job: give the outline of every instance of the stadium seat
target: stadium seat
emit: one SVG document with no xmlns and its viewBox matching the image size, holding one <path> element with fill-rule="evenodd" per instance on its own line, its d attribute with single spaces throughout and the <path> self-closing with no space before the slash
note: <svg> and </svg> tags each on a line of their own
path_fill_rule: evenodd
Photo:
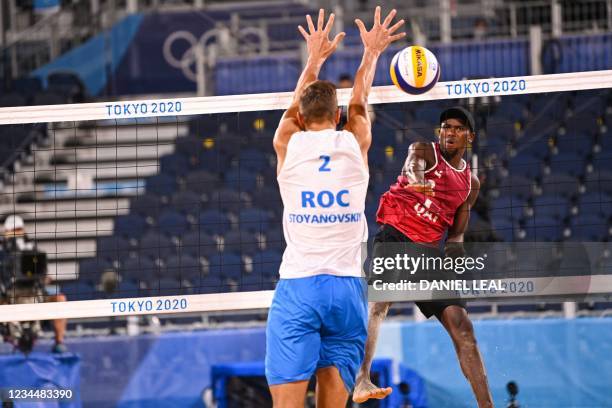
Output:
<svg viewBox="0 0 612 408">
<path fill-rule="evenodd" d="M 251 192 L 257 189 L 258 184 L 257 179 L 257 175 L 250 170 L 234 168 L 228 171 L 225 175 L 225 185 L 230 188 L 234 189 L 241 192 Z"/>
<path fill-rule="evenodd" d="M 590 241 L 603 241 L 608 239 L 609 237 L 610 226 L 607 219 L 598 214 L 592 213 L 581 214 L 571 219 L 571 232 L 573 240 Z"/>
<path fill-rule="evenodd" d="M 243 170 L 254 172 L 258 172 L 270 166 L 267 156 L 261 151 L 250 148 L 242 151 L 239 154 L 239 168 Z"/>
<path fill-rule="evenodd" d="M 568 198 L 576 196 L 580 193 L 580 184 L 578 178 L 565 174 L 557 174 L 553 173 L 543 177 L 541 183 L 541 187 L 543 195 L 559 195 Z"/>
<path fill-rule="evenodd" d="M 585 160 L 576 152 L 562 152 L 556 155 L 550 157 L 550 174 L 568 174 L 572 176 L 579 177 L 585 173 Z"/>
<path fill-rule="evenodd" d="M 536 215 L 525 220 L 523 229 L 525 232 L 524 241 L 561 241 L 564 237 L 564 229 L 563 225 L 559 220 L 559 219 L 553 216 L 543 215 Z"/>
<path fill-rule="evenodd" d="M 41 79 L 38 77 L 23 77 L 13 80 L 12 87 L 13 91 L 19 94 L 24 96 L 28 99 L 32 98 L 35 94 L 42 91 L 43 87 Z"/>
<path fill-rule="evenodd" d="M 82 281 L 74 281 L 72 282 L 65 282 L 60 285 L 62 293 L 66 296 L 67 300 L 73 301 L 86 300 L 90 300 L 94 298 L 95 289 L 91 283 Z"/>
<path fill-rule="evenodd" d="M 165 262 L 165 276 L 181 281 L 184 280 L 192 281 L 200 277 L 201 273 L 201 266 L 198 259 L 186 254 L 170 256 Z"/>
<path fill-rule="evenodd" d="M 222 276 L 212 275 L 204 275 L 201 279 L 194 280 L 192 283 L 196 286 L 196 291 L 200 293 L 218 293 L 222 292 L 223 280 Z"/>
<path fill-rule="evenodd" d="M 120 266 L 119 270 L 120 274 L 124 280 L 126 279 L 141 283 L 144 282 L 148 282 L 156 278 L 160 274 L 159 266 L 152 260 L 143 256 L 138 256 L 125 259 Z"/>
<path fill-rule="evenodd" d="M 181 238 L 181 251 L 184 253 L 196 258 L 203 257 L 210 257 L 218 252 L 218 245 L 215 239 L 204 231 L 191 231 L 184 234 Z"/>
<path fill-rule="evenodd" d="M 173 194 L 176 190 L 177 185 L 175 177 L 165 174 L 159 174 L 154 176 L 148 177 L 146 181 L 146 191 L 161 196 L 165 196 L 167 197 Z"/>
<path fill-rule="evenodd" d="M 558 135 L 555 140 L 555 147 L 558 149 L 559 153 L 577 153 L 582 159 L 592 152 L 594 143 L 592 137 L 585 134 L 581 131 L 579 132 L 572 129 L 571 131 L 567 131 L 564 135 Z"/>
<path fill-rule="evenodd" d="M 202 210 L 203 205 L 202 201 L 202 197 L 198 194 L 189 190 L 181 191 L 174 193 L 171 199 L 171 203 L 175 210 L 180 212 L 185 215 L 198 216 Z"/>
<path fill-rule="evenodd" d="M 161 173 L 167 174 L 173 176 L 178 176 L 185 175 L 189 171 L 189 167 L 188 162 L 184 156 L 177 153 L 167 155 L 160 157 L 160 163 Z"/>
<path fill-rule="evenodd" d="M 273 185 L 269 186 L 266 186 L 251 193 L 251 196 L 253 201 L 253 205 L 262 208 L 271 209 L 277 211 L 282 207 L 282 203 L 278 185 Z"/>
<path fill-rule="evenodd" d="M 492 201 L 490 211 L 490 219 L 500 219 L 504 218 L 512 220 L 518 220 L 524 216 L 526 212 L 527 204 L 526 200 L 516 196 L 500 196 L 500 197 Z"/>
<path fill-rule="evenodd" d="M 206 204 L 207 208 L 213 209 L 217 209 L 225 211 L 229 211 L 236 214 L 240 212 L 241 209 L 249 205 L 250 201 L 247 195 L 238 191 L 228 188 L 222 188 L 211 193 Z"/>
<path fill-rule="evenodd" d="M 166 206 L 163 199 L 155 194 L 148 193 L 150 194 L 144 194 L 133 197 L 130 201 L 130 213 L 140 215 L 144 217 L 151 217 L 156 219 Z"/>
<path fill-rule="evenodd" d="M 280 224 L 275 224 L 269 229 L 265 235 L 265 245 L 266 249 L 271 250 L 275 250 L 282 251 L 285 249 L 286 245 L 284 237 L 282 228 L 282 224 L 278 223 Z"/>
<path fill-rule="evenodd" d="M 222 235 L 228 231 L 231 227 L 231 223 L 229 219 L 226 215 L 221 212 L 217 210 L 211 209 L 212 210 L 207 210 L 201 213 L 199 219 L 199 227 L 200 231 L 204 231 L 208 234 Z"/>
<path fill-rule="evenodd" d="M 150 230 L 141 237 L 139 242 L 138 251 L 139 255 L 148 257 L 152 259 L 165 259 L 172 255 L 176 254 L 177 251 L 175 246 L 170 239 L 159 231 L 155 230 Z"/>
<path fill-rule="evenodd" d="M 491 221 L 494 234 L 495 234 L 501 239 L 506 242 L 513 242 L 518 234 L 518 225 L 511 220 L 505 217 L 498 217 L 496 218 L 492 218 L 492 221 Z"/>
<path fill-rule="evenodd" d="M 113 262 L 126 257 L 130 250 L 130 245 L 128 240 L 120 236 L 116 236 L 106 236 L 98 237 L 96 245 L 96 251 L 97 257 Z"/>
<path fill-rule="evenodd" d="M 529 198 L 533 195 L 534 186 L 534 182 L 530 179 L 519 175 L 510 175 L 503 178 L 497 187 L 500 196 L 514 196 L 520 199 L 525 200 Z"/>
<path fill-rule="evenodd" d="M 587 193 L 591 192 L 596 193 L 603 192 L 612 195 L 612 171 L 600 169 L 596 166 L 593 171 L 585 176 L 584 183 L 585 188 Z"/>
<path fill-rule="evenodd" d="M 157 223 L 158 228 L 160 233 L 165 234 L 171 237 L 177 237 L 184 233 L 188 229 L 189 225 L 187 219 L 181 214 L 174 210 L 168 210 L 164 211 L 160 216 Z"/>
<path fill-rule="evenodd" d="M 219 187 L 219 176 L 216 174 L 206 170 L 195 170 L 188 173 L 185 178 L 185 189 L 191 192 L 200 194 L 205 193 L 210 193 Z"/>
<path fill-rule="evenodd" d="M 231 230 L 224 235 L 223 240 L 223 248 L 224 252 L 230 252 L 243 254 L 247 253 L 252 254 L 261 249 L 262 245 L 262 240 L 255 234 L 246 230 Z"/>
<path fill-rule="evenodd" d="M 540 176 L 542 172 L 542 160 L 530 154 L 524 153 L 518 153 L 516 156 L 510 159 L 507 168 L 509 175 L 515 175 L 527 178 L 535 178 Z"/>
<path fill-rule="evenodd" d="M 603 192 L 589 192 L 580 197 L 578 204 L 578 214 L 590 214 L 599 216 L 605 218 L 606 220 L 612 218 L 612 196 Z"/>
<path fill-rule="evenodd" d="M 541 195 L 543 196 L 536 197 L 533 203 L 533 208 L 535 217 L 550 217 L 561 220 L 568 216 L 569 212 L 569 203 L 567 199 L 553 195 Z"/>
<path fill-rule="evenodd" d="M 221 254 L 215 255 L 209 258 L 209 275 L 215 276 L 219 276 L 225 279 L 231 279 L 238 282 L 241 276 L 243 268 L 243 263 L 241 258 L 239 255 L 231 253 L 223 253 Z"/>
<path fill-rule="evenodd" d="M 80 281 L 96 282 L 101 274 L 105 271 L 114 269 L 111 262 L 103 258 L 88 258 L 82 259 L 79 263 L 78 274 Z"/>
<path fill-rule="evenodd" d="M 240 211 L 239 216 L 239 228 L 245 230 L 256 232 L 264 232 L 264 233 L 268 230 L 271 217 L 270 211 L 263 210 L 258 208 L 245 208 Z"/>
<path fill-rule="evenodd" d="M 118 235 L 123 237 L 132 238 L 136 238 L 142 235 L 146 228 L 146 224 L 145 219 L 138 215 L 134 214 L 128 214 L 119 216 L 115 219 L 114 228 L 114 232 Z"/>
</svg>

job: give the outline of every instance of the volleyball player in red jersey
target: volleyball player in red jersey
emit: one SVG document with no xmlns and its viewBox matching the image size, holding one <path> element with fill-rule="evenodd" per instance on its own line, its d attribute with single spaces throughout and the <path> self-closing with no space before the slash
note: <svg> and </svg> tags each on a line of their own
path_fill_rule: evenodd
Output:
<svg viewBox="0 0 612 408">
<path fill-rule="evenodd" d="M 416 242 L 426 255 L 440 256 L 438 248 L 446 233 L 445 256 L 463 256 L 463 238 L 468 224 L 470 209 L 477 199 L 480 184 L 478 178 L 471 174 L 470 165 L 463 159 L 467 146 L 474 140 L 474 120 L 468 111 L 458 106 L 444 110 L 440 117 L 441 128 L 438 143 L 412 143 L 404 167 L 396 183 L 381 197 L 376 221 L 382 225 L 374 240 L 373 259 L 386 243 Z M 419 308 L 427 318 L 435 315 L 452 338 L 463 373 L 470 383 L 480 408 L 493 406 L 485 370 L 475 337 L 472 324 L 466 311 L 464 301 L 458 300 L 417 302 Z M 373 398 L 382 399 L 391 393 L 391 388 L 379 388 L 370 381 L 370 370 L 380 326 L 392 304 L 388 302 L 371 303 L 365 357 L 357 377 L 353 400 L 358 403 Z"/>
</svg>

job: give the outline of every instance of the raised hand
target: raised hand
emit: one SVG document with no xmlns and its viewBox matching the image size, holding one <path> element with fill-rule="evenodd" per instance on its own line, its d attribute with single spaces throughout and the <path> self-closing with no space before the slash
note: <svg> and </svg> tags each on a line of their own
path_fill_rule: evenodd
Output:
<svg viewBox="0 0 612 408">
<path fill-rule="evenodd" d="M 309 14 L 306 17 L 308 28 L 308 32 L 300 25 L 298 29 L 306 41 L 309 58 L 322 62 L 334 52 L 340 42 L 344 37 L 346 33 L 342 32 L 337 34 L 331 42 L 329 39 L 329 34 L 333 25 L 335 16 L 332 12 L 324 28 L 324 10 L 320 8 L 318 18 L 317 26 L 316 29 Z"/>
<path fill-rule="evenodd" d="M 374 25 L 370 31 L 367 30 L 364 24 L 360 19 L 356 19 L 355 22 L 359 29 L 361 38 L 365 48 L 378 54 L 382 53 L 387 47 L 391 43 L 407 35 L 403 32 L 393 35 L 404 23 L 403 19 L 399 21 L 389 28 L 389 26 L 397 13 L 395 9 L 392 10 L 381 25 L 381 9 L 378 5 L 375 10 Z"/>
</svg>

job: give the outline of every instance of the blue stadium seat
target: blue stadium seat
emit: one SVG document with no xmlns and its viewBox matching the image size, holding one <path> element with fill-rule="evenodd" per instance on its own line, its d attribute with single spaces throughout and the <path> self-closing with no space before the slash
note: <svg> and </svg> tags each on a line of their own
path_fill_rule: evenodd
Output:
<svg viewBox="0 0 612 408">
<path fill-rule="evenodd" d="M 174 193 L 171 199 L 172 204 L 174 209 L 186 215 L 199 216 L 199 214 L 202 210 L 202 196 L 192 191 L 186 190 L 188 191 L 181 191 Z"/>
<path fill-rule="evenodd" d="M 165 276 L 168 277 L 179 280 L 187 280 L 192 281 L 200 277 L 201 273 L 201 266 L 198 259 L 186 254 L 179 255 L 175 255 L 168 258 L 165 263 Z"/>
<path fill-rule="evenodd" d="M 595 167 L 594 171 L 586 175 L 584 181 L 584 185 L 587 193 L 592 192 L 596 193 L 603 192 L 612 195 L 612 171 L 605 170 L 599 169 Z"/>
<path fill-rule="evenodd" d="M 268 230 L 270 221 L 271 219 L 271 215 L 269 211 L 264 210 L 257 208 L 248 208 L 246 209 L 242 209 L 239 214 L 239 228 L 245 230 L 256 232 L 264 232 L 264 233 Z"/>
<path fill-rule="evenodd" d="M 185 178 L 185 189 L 188 191 L 200 194 L 205 193 L 210 193 L 219 187 L 220 183 L 220 180 L 218 175 L 206 170 L 196 170 L 188 173 Z"/>
<path fill-rule="evenodd" d="M 514 222 L 506 217 L 498 217 L 496 218 L 492 218 L 492 224 L 493 232 L 505 242 L 512 242 L 514 241 L 518 231 L 518 225 Z"/>
<path fill-rule="evenodd" d="M 160 157 L 160 163 L 161 173 L 166 174 L 173 176 L 180 176 L 186 174 L 189 170 L 189 166 L 188 162 L 184 156 L 177 153 L 167 155 Z"/>
<path fill-rule="evenodd" d="M 222 276 L 212 275 L 209 274 L 204 276 L 200 279 L 194 281 L 193 284 L 196 285 L 196 290 L 200 293 L 218 293 L 222 292 L 223 280 Z"/>
<path fill-rule="evenodd" d="M 531 179 L 518 175 L 510 175 L 502 179 L 497 188 L 499 192 L 500 196 L 514 196 L 519 198 L 525 200 L 529 198 L 533 195 L 534 183 Z"/>
<path fill-rule="evenodd" d="M 576 152 L 562 152 L 556 155 L 555 155 L 550 158 L 550 170 L 551 174 L 568 174 L 572 176 L 578 177 L 582 176 L 585 172 L 586 163 L 583 157 L 582 157 Z"/>
<path fill-rule="evenodd" d="M 508 154 L 511 144 L 510 140 L 503 137 L 494 132 L 488 133 L 486 139 L 481 137 L 478 141 L 478 151 L 486 156 L 491 155 L 496 155 L 497 157 L 504 158 Z"/>
<path fill-rule="evenodd" d="M 584 213 L 572 218 L 571 223 L 571 231 L 573 239 L 578 239 L 582 241 L 602 241 L 608 239 L 610 234 L 609 235 L 610 226 L 607 219 L 598 214 Z"/>
<path fill-rule="evenodd" d="M 144 218 L 138 215 L 134 214 L 129 214 L 125 215 L 122 215 L 115 218 L 114 227 L 114 231 L 117 235 L 130 238 L 136 238 L 142 235 L 147 227 L 146 222 Z"/>
<path fill-rule="evenodd" d="M 278 223 L 271 226 L 265 235 L 266 249 L 270 250 L 274 250 L 283 251 L 286 246 L 283 233 L 282 224 Z"/>
<path fill-rule="evenodd" d="M 268 158 L 264 152 L 254 149 L 250 148 L 242 151 L 239 154 L 239 165 L 240 169 L 241 169 L 253 172 L 258 172 L 270 166 Z"/>
<path fill-rule="evenodd" d="M 239 282 L 243 268 L 243 263 L 241 258 L 239 255 L 231 253 L 223 253 L 221 254 L 215 255 L 209 258 L 209 274 L 222 277 L 226 279 L 232 279 Z"/>
<path fill-rule="evenodd" d="M 257 189 L 258 184 L 257 181 L 257 175 L 250 170 L 242 169 L 238 169 L 234 168 L 229 171 L 225 174 L 225 185 L 230 188 L 240 191 L 251 192 Z"/>
<path fill-rule="evenodd" d="M 181 214 L 174 210 L 169 210 L 164 211 L 160 216 L 157 223 L 160 233 L 162 233 L 172 237 L 177 237 L 184 233 L 188 228 L 189 224 L 186 218 Z"/>
<path fill-rule="evenodd" d="M 69 301 L 90 300 L 94 298 L 95 289 L 91 283 L 82 281 L 72 281 L 60 284 L 61 291 L 66 297 Z"/>
<path fill-rule="evenodd" d="M 524 230 L 525 234 L 524 241 L 559 241 L 563 239 L 564 235 L 564 228 L 561 222 L 555 216 L 540 215 L 536 215 L 525 220 Z"/>
<path fill-rule="evenodd" d="M 507 168 L 510 175 L 515 175 L 528 178 L 532 178 L 539 177 L 542 172 L 542 160 L 532 155 L 525 153 L 519 153 L 514 157 L 510 159 Z"/>
<path fill-rule="evenodd" d="M 147 282 L 156 278 L 160 274 L 158 265 L 152 260 L 143 256 L 139 256 L 135 257 L 131 257 L 124 260 L 120 266 L 119 272 L 123 279 L 127 279 L 136 282 Z"/>
<path fill-rule="evenodd" d="M 578 210 L 579 214 L 590 214 L 595 215 L 609 219 L 612 217 L 612 196 L 603 192 L 589 192 L 580 197 L 578 204 Z"/>
<path fill-rule="evenodd" d="M 160 196 L 169 196 L 176 191 L 177 184 L 175 178 L 169 175 L 165 174 L 159 174 L 154 176 L 148 177 L 146 181 L 146 190 L 151 193 L 156 194 Z"/>
<path fill-rule="evenodd" d="M 177 253 L 176 247 L 168 237 L 158 231 L 150 230 L 141 237 L 139 242 L 138 253 L 141 256 L 145 256 L 154 259 L 164 259 Z"/>
<path fill-rule="evenodd" d="M 586 134 L 574 132 L 567 132 L 566 134 L 557 136 L 555 140 L 555 147 L 558 149 L 559 153 L 576 153 L 583 158 L 592 152 L 594 142 L 591 136 L 587 136 Z"/>
<path fill-rule="evenodd" d="M 231 223 L 229 219 L 226 215 L 221 212 L 217 210 L 211 209 L 212 210 L 207 210 L 201 213 L 199 219 L 199 227 L 200 231 L 204 231 L 209 234 L 223 235 L 225 233 L 231 228 Z"/>
<path fill-rule="evenodd" d="M 238 191 L 228 188 L 224 188 L 215 191 L 210 194 L 207 204 L 207 208 L 224 210 L 225 211 L 229 211 L 233 213 L 239 213 L 241 209 L 247 207 L 250 203 L 248 196 Z"/>
<path fill-rule="evenodd" d="M 144 217 L 151 217 L 156 219 L 166 206 L 162 198 L 154 194 L 143 194 L 132 198 L 130 201 L 130 213 L 140 215 Z"/>
<path fill-rule="evenodd" d="M 272 209 L 276 211 L 282 206 L 282 202 L 279 190 L 278 185 L 269 185 L 271 186 L 266 186 L 251 193 L 252 201 L 253 199 L 253 205 L 261 208 L 265 208 Z"/>
<path fill-rule="evenodd" d="M 126 257 L 130 250 L 130 245 L 128 240 L 120 236 L 101 236 L 103 237 L 98 237 L 96 245 L 96 253 L 98 257 L 112 262 Z"/>
<path fill-rule="evenodd" d="M 107 297 L 114 298 L 136 297 L 144 295 L 140 292 L 140 287 L 135 282 L 128 280 L 120 280 L 117 284 L 116 289 Z"/>
<path fill-rule="evenodd" d="M 562 220 L 569 215 L 569 203 L 567 199 L 558 196 L 542 195 L 543 196 L 536 197 L 533 203 L 533 208 L 535 217 L 554 218 L 558 220 Z"/>
<path fill-rule="evenodd" d="M 523 121 L 526 117 L 526 107 L 520 102 L 507 99 L 502 99 L 499 105 L 497 105 L 495 113 L 493 114 L 491 118 L 498 118 L 500 119 L 495 121 L 503 122 L 510 122 L 511 123 Z"/>
<path fill-rule="evenodd" d="M 217 241 L 210 235 L 203 231 L 191 231 L 183 235 L 181 239 L 181 248 L 182 252 L 196 258 L 203 257 L 209 257 L 217 253 L 218 249 Z"/>
<path fill-rule="evenodd" d="M 492 201 L 490 211 L 490 218 L 499 220 L 503 218 L 510 220 L 518 220 L 525 215 L 527 204 L 526 200 L 516 196 L 501 196 Z"/>
<path fill-rule="evenodd" d="M 78 274 L 80 281 L 96 282 L 101 274 L 107 270 L 111 270 L 114 269 L 112 263 L 106 259 L 100 258 L 88 258 L 80 260 L 79 265 Z"/>
<path fill-rule="evenodd" d="M 543 177 L 541 183 L 542 193 L 545 195 L 559 195 L 568 198 L 576 196 L 580 193 L 580 183 L 578 178 L 565 174 L 557 174 L 553 173 Z"/>
<path fill-rule="evenodd" d="M 258 276 L 260 275 L 264 277 L 264 279 L 271 280 L 270 277 L 277 277 L 279 272 L 280 265 L 282 260 L 282 252 L 275 250 L 266 250 L 256 253 L 253 257 L 253 273 Z"/>
<path fill-rule="evenodd" d="M 224 235 L 224 252 L 229 252 L 243 254 L 252 254 L 260 250 L 262 243 L 262 239 L 258 238 L 258 236 L 246 230 L 231 230 Z"/>
</svg>

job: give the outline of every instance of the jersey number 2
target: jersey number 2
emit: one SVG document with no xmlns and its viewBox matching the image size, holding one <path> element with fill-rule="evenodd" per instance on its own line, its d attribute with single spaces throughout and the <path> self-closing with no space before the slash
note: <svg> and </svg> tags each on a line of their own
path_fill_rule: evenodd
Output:
<svg viewBox="0 0 612 408">
<path fill-rule="evenodd" d="M 331 159 L 330 156 L 325 155 L 321 155 L 320 158 L 323 162 L 319 169 L 320 172 L 328 172 L 332 170 L 328 167 L 328 166 Z"/>
</svg>

